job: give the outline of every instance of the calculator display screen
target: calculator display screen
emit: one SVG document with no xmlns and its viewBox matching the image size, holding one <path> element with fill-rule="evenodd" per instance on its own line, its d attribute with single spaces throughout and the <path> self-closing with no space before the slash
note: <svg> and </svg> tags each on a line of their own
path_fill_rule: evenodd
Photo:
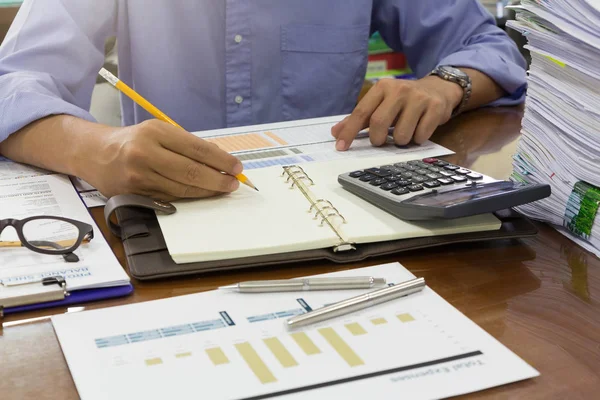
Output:
<svg viewBox="0 0 600 400">
<path fill-rule="evenodd" d="M 403 203 L 424 206 L 446 207 L 467 202 L 473 200 L 478 200 L 484 198 L 516 191 L 520 188 L 519 184 L 509 181 L 480 184 L 473 186 L 466 186 L 462 188 L 453 190 L 438 192 L 432 192 L 421 196 L 417 196 L 407 200 Z"/>
</svg>

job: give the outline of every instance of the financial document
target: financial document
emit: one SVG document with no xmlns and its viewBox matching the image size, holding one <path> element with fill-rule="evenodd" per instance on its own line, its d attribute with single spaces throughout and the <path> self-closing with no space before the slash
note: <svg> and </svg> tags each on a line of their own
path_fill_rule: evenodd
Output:
<svg viewBox="0 0 600 400">
<path fill-rule="evenodd" d="M 11 179 L 16 179 L 53 174 L 53 172 L 23 164 L 13 162 L 0 156 L 0 181 Z M 88 208 L 103 206 L 106 204 L 107 198 L 92 186 L 83 180 L 76 177 L 70 177 L 71 181 L 75 187 Z"/>
<path fill-rule="evenodd" d="M 391 137 L 386 145 L 379 147 L 373 147 L 367 134 L 359 134 L 348 151 L 340 152 L 335 149 L 335 139 L 331 134 L 331 128 L 346 116 L 338 116 L 309 119 L 285 122 L 199 132 L 195 134 L 229 152 L 241 160 L 246 170 L 273 166 L 297 164 L 319 161 L 325 161 L 348 158 L 367 157 L 375 158 L 400 154 L 414 153 L 415 158 L 421 158 L 448 155 L 451 151 L 430 141 L 420 145 L 395 146 Z"/>
<path fill-rule="evenodd" d="M 425 288 L 422 292 L 302 328 L 290 329 L 284 325 L 287 318 L 366 292 L 361 290 L 248 294 L 216 291 L 54 317 L 53 325 L 80 396 L 83 400 L 140 398 L 147 399 L 265 399 L 279 397 L 288 399 L 437 399 L 472 392 L 537 376 L 538 372 L 476 325 L 429 288 Z M 334 273 L 328 276 L 364 276 L 385 277 L 389 283 L 399 283 L 415 277 L 397 262 L 384 265 Z"/>
<path fill-rule="evenodd" d="M 40 254 L 24 247 L 0 247 L 0 282 L 7 284 L 33 282 L 49 276 L 62 276 L 67 280 L 67 290 L 72 290 L 124 285 L 130 281 L 128 277 L 73 187 L 68 177 L 56 174 L 0 180 L 0 219 L 14 218 L 21 219 L 32 216 L 55 216 L 64 217 L 90 224 L 93 228 L 94 238 L 88 243 L 84 243 L 74 252 L 79 258 L 79 262 L 66 262 L 61 255 Z M 6 227 L 0 236 L 1 241 L 19 241 L 16 231 L 11 227 Z M 31 232 L 36 235 L 40 232 Z"/>
</svg>

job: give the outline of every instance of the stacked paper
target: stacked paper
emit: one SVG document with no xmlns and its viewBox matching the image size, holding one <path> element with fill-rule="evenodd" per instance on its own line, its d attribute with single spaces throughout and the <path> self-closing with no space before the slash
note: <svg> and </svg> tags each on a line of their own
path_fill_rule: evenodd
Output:
<svg viewBox="0 0 600 400">
<path fill-rule="evenodd" d="M 600 256 L 600 218 L 595 218 L 600 199 L 600 108 L 600 0 L 522 0 L 519 5 L 510 7 L 517 11 L 516 21 L 508 21 L 507 25 L 526 36 L 532 59 L 528 81 L 529 85 L 521 139 L 514 159 L 512 180 L 547 183 L 552 186 L 552 197 L 519 208 L 519 210 L 533 218 L 554 224 L 561 231 L 588 249 Z"/>
</svg>

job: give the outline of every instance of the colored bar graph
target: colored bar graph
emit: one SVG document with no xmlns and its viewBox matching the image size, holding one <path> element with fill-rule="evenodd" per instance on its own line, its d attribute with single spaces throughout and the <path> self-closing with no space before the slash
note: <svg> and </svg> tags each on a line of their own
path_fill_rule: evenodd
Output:
<svg viewBox="0 0 600 400">
<path fill-rule="evenodd" d="M 345 324 L 346 328 L 355 336 L 363 335 L 367 333 L 367 332 L 360 324 L 355 322 L 356 323 Z"/>
<path fill-rule="evenodd" d="M 397 317 L 400 321 L 404 323 L 413 321 L 415 320 L 413 316 L 412 318 L 412 315 L 408 313 L 403 313 L 405 314 L 401 314 L 397 315 Z"/>
<path fill-rule="evenodd" d="M 322 328 L 318 330 L 318 331 L 333 348 L 347 363 L 351 367 L 359 366 L 360 365 L 364 365 L 364 362 L 353 350 L 338 334 L 333 328 Z"/>
<path fill-rule="evenodd" d="M 388 321 L 384 318 L 376 318 L 371 320 L 372 324 L 376 325 L 380 325 L 388 323 L 386 322 Z"/>
<path fill-rule="evenodd" d="M 184 358 L 192 356 L 192 353 L 190 352 L 183 352 L 185 353 L 180 353 L 176 354 L 176 358 Z"/>
<path fill-rule="evenodd" d="M 209 348 L 205 350 L 205 351 L 212 362 L 215 366 L 229 363 L 229 360 L 222 350 L 222 349 L 218 347 L 213 347 L 215 348 Z"/>
<path fill-rule="evenodd" d="M 312 355 L 321 353 L 320 350 L 308 336 L 305 332 L 298 332 L 290 334 L 292 338 L 304 352 L 307 355 Z"/>
<path fill-rule="evenodd" d="M 275 147 L 275 145 L 261 135 L 256 133 L 250 133 L 252 134 L 247 134 L 210 138 L 204 139 L 207 141 L 215 144 L 224 151 L 231 152 L 250 150 L 265 148 Z"/>
<path fill-rule="evenodd" d="M 284 368 L 292 367 L 298 365 L 297 361 L 293 357 L 277 337 L 271 337 L 263 340 L 266 345 L 273 354 Z"/>
<path fill-rule="evenodd" d="M 284 140 L 278 136 L 271 132 L 264 132 L 264 134 L 275 141 L 281 145 L 288 145 L 288 143 Z"/>
<path fill-rule="evenodd" d="M 277 380 L 269 369 L 252 346 L 247 342 L 234 345 L 242 357 L 253 372 L 260 382 L 264 384 L 269 383 L 276 382 Z"/>
<path fill-rule="evenodd" d="M 146 359 L 145 362 L 146 365 L 149 366 L 159 365 L 163 363 L 163 362 L 161 358 L 153 358 L 151 359 Z"/>
</svg>

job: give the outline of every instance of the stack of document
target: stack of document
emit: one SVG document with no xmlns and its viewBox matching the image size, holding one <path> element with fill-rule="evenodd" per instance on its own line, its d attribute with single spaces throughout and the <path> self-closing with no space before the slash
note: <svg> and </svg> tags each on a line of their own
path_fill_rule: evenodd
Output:
<svg viewBox="0 0 600 400">
<path fill-rule="evenodd" d="M 512 180 L 547 183 L 552 186 L 552 197 L 518 208 L 533 218 L 554 224 L 562 232 L 592 252 L 600 255 L 600 219 L 595 218 L 600 200 L 600 76 L 600 0 L 548 0 L 544 1 L 522 0 L 520 4 L 512 7 L 517 12 L 515 21 L 509 21 L 508 26 L 522 33 L 527 39 L 532 58 L 528 81 L 529 86 L 521 139 L 514 159 Z"/>
</svg>

